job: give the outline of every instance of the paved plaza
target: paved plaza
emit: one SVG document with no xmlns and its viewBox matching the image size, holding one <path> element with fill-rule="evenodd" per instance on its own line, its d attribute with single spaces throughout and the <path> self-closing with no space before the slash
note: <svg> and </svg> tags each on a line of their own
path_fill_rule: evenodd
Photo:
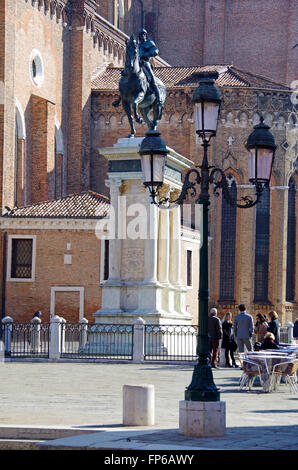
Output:
<svg viewBox="0 0 298 470">
<path fill-rule="evenodd" d="M 238 391 L 238 383 L 241 373 L 240 369 L 221 368 L 214 371 L 214 379 L 221 392 L 221 400 L 226 403 L 226 415 L 227 433 L 225 437 L 217 438 L 192 438 L 179 435 L 179 401 L 184 399 L 184 388 L 191 383 L 193 364 L 139 364 L 20 362 L 5 362 L 0 365 L 1 384 L 0 389 L 0 421 L 1 437 L 11 429 L 41 428 L 46 429 L 69 428 L 85 434 L 42 443 L 45 449 L 49 444 L 52 448 L 139 449 L 157 450 L 166 449 L 233 449 L 237 450 L 252 449 L 298 449 L 298 396 L 291 393 L 286 386 L 282 385 L 280 391 L 273 393 L 262 393 L 261 388 L 255 387 L 253 391 Z M 153 384 L 155 388 L 155 409 L 156 425 L 151 427 L 126 427 L 122 425 L 122 389 L 124 384 Z"/>
</svg>

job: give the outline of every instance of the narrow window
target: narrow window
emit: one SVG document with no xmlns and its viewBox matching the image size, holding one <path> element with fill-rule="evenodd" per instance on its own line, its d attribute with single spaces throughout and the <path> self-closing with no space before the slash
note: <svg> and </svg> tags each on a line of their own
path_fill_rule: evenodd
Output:
<svg viewBox="0 0 298 470">
<path fill-rule="evenodd" d="M 33 243 L 33 239 L 24 239 L 16 238 L 12 240 L 11 268 L 11 278 L 28 279 L 32 278 L 32 265 Z"/>
<path fill-rule="evenodd" d="M 230 205 L 222 194 L 221 223 L 221 247 L 220 270 L 220 300 L 234 300 L 235 267 L 235 258 L 236 226 L 237 208 Z M 231 183 L 229 189 L 231 197 L 235 200 L 237 199 L 237 188 L 235 180 L 228 176 L 228 180 L 230 179 Z"/>
<path fill-rule="evenodd" d="M 103 280 L 108 280 L 109 276 L 109 240 L 104 240 L 105 245 L 104 248 L 104 275 Z"/>
<path fill-rule="evenodd" d="M 254 302 L 268 302 L 268 283 L 269 261 L 270 220 L 270 193 L 269 186 L 266 184 L 260 201 L 256 206 L 256 220 L 255 243 L 255 271 L 254 294 Z"/>
<path fill-rule="evenodd" d="M 191 250 L 187 250 L 187 286 L 192 286 L 192 252 Z"/>
<path fill-rule="evenodd" d="M 286 300 L 291 302 L 295 300 L 295 270 L 296 248 L 296 225 L 295 202 L 296 188 L 295 181 L 291 178 L 289 182 L 288 203 L 288 211 L 287 234 L 287 256 L 286 279 Z"/>
</svg>

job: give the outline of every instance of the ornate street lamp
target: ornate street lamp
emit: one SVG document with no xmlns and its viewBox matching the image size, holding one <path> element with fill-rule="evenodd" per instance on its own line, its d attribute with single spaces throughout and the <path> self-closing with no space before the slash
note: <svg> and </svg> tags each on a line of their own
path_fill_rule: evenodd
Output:
<svg viewBox="0 0 298 470">
<path fill-rule="evenodd" d="M 258 203 L 265 185 L 270 181 L 275 149 L 276 148 L 273 135 L 269 131 L 269 126 L 265 125 L 262 117 L 260 124 L 256 125 L 247 140 L 246 147 L 249 153 L 249 181 L 255 186 L 256 196 L 254 200 L 249 196 L 243 196 L 239 202 L 231 197 L 226 176 L 222 169 L 209 166 L 208 159 L 208 148 L 211 140 L 216 134 L 221 101 L 220 93 L 213 83 L 219 74 L 198 74 L 199 85 L 193 94 L 193 102 L 195 106 L 195 112 L 196 132 L 201 139 L 204 152 L 202 164 L 195 168 L 190 169 L 186 174 L 180 196 L 174 202 L 166 198 L 158 199 L 158 187 L 163 183 L 167 148 L 158 131 L 149 131 L 143 140 L 139 152 L 141 156 L 144 185 L 149 188 L 150 195 L 153 203 L 161 207 L 170 207 L 174 204 L 182 204 L 190 190 L 191 197 L 197 197 L 195 202 L 203 205 L 202 234 L 202 244 L 200 250 L 199 310 L 199 325 L 197 347 L 198 362 L 195 366 L 191 383 L 185 391 L 185 400 L 196 401 L 220 401 L 219 389 L 214 384 L 211 365 L 209 359 L 208 316 L 209 310 L 208 305 L 209 297 L 208 274 L 208 213 L 210 201 L 209 185 L 212 184 L 214 194 L 218 195 L 217 189 L 221 188 L 224 196 L 228 203 L 239 208 L 250 208 Z M 196 187 L 201 187 L 198 196 Z"/>
</svg>

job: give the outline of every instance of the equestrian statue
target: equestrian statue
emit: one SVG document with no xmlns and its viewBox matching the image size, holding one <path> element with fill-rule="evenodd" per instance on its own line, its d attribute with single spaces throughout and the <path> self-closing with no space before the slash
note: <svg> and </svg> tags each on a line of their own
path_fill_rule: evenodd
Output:
<svg viewBox="0 0 298 470">
<path fill-rule="evenodd" d="M 157 124 L 161 119 L 165 101 L 166 93 L 166 88 L 162 81 L 154 75 L 150 59 L 158 55 L 158 50 L 154 42 L 148 39 L 148 34 L 146 30 L 140 29 L 138 40 L 132 35 L 126 45 L 126 57 L 125 66 L 119 84 L 120 97 L 112 104 L 117 108 L 122 100 L 123 108 L 127 115 L 131 130 L 130 137 L 134 137 L 136 133 L 134 125 L 134 118 L 137 123 L 142 123 L 143 119 L 147 125 L 149 130 L 156 130 Z M 153 120 L 150 119 L 150 110 L 153 110 Z M 142 118 L 138 113 L 140 111 Z"/>
</svg>

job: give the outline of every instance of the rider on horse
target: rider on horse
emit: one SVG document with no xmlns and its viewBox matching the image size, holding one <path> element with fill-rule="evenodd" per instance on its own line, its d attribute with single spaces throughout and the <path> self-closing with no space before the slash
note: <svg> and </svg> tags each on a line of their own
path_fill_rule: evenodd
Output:
<svg viewBox="0 0 298 470">
<path fill-rule="evenodd" d="M 144 29 L 139 30 L 139 47 L 140 65 L 144 72 L 155 94 L 158 104 L 161 104 L 160 94 L 155 78 L 150 61 L 151 58 L 158 55 L 158 49 L 153 41 L 148 39 L 148 32 Z"/>
</svg>

